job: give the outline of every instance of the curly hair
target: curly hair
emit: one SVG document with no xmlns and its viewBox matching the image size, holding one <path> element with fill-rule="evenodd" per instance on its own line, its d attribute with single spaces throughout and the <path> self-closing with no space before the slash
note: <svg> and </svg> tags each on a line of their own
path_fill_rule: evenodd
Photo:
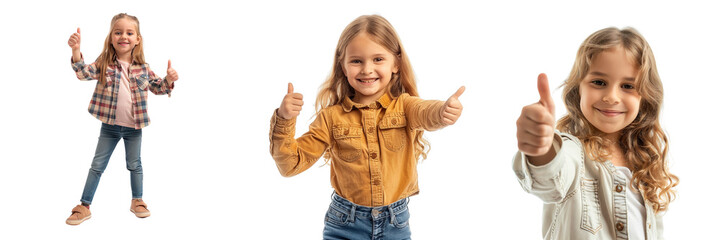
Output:
<svg viewBox="0 0 721 240">
<path fill-rule="evenodd" d="M 679 178 L 669 172 L 667 159 L 668 145 L 668 139 L 660 125 L 659 118 L 663 97 L 663 87 L 656 66 L 652 50 L 644 38 L 634 28 L 626 28 L 622 30 L 615 28 L 605 28 L 594 33 L 587 38 L 578 50 L 575 62 L 568 79 L 563 83 L 563 99 L 568 113 L 558 121 L 557 129 L 571 134 L 578 137 L 583 143 L 585 151 L 596 161 L 604 161 L 610 154 L 606 149 L 613 143 L 600 137 L 603 133 L 592 125 L 584 116 L 581 111 L 579 86 L 582 80 L 588 73 L 593 57 L 608 49 L 621 46 L 639 69 L 635 82 L 641 99 L 638 115 L 628 126 L 621 130 L 619 142 L 621 148 L 633 174 L 632 182 L 640 191 L 656 213 L 666 211 L 670 202 L 675 198 L 676 194 L 674 187 L 678 185 Z"/>
</svg>

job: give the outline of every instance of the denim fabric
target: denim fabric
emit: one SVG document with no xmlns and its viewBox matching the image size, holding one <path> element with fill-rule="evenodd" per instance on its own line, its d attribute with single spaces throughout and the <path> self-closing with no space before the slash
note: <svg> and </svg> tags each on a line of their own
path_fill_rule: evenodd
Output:
<svg viewBox="0 0 721 240">
<path fill-rule="evenodd" d="M 370 239 L 374 240 L 391 239 L 396 240 L 407 239 L 411 239 L 411 234 L 409 224 L 408 198 L 405 198 L 386 206 L 376 207 L 369 207 L 357 205 L 345 199 L 334 193 L 332 197 L 332 201 L 326 214 L 325 221 L 325 226 L 323 232 L 323 239 L 329 240 L 344 239 Z"/>
<path fill-rule="evenodd" d="M 110 125 L 103 123 L 101 129 L 95 155 L 91 164 L 83 193 L 80 201 L 87 204 L 91 203 L 101 177 L 117 144 L 121 138 L 124 140 L 126 159 L 126 166 L 130 173 L 131 186 L 132 194 L 132 198 L 142 198 L 143 186 L 143 175 L 140 156 L 142 135 L 142 129 L 137 129 L 114 125 Z"/>
</svg>

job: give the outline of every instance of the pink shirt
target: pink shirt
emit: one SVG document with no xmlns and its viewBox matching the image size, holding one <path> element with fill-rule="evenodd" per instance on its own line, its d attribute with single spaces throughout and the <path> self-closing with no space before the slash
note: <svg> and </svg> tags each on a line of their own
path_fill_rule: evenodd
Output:
<svg viewBox="0 0 721 240">
<path fill-rule="evenodd" d="M 117 104 L 115 124 L 118 125 L 131 128 L 135 128 L 135 124 L 133 112 L 133 104 L 132 100 L 129 80 L 128 75 L 129 67 L 129 63 L 122 61 L 118 60 L 121 66 L 121 78 L 119 82 L 119 89 L 117 99 L 118 99 Z"/>
</svg>

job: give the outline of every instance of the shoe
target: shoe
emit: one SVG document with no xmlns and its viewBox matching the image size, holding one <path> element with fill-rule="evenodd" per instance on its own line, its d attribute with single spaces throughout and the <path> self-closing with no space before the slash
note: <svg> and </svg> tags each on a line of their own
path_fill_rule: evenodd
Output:
<svg viewBox="0 0 721 240">
<path fill-rule="evenodd" d="M 142 199 L 133 199 L 132 198 L 130 211 L 135 214 L 136 217 L 140 218 L 144 218 L 150 216 L 150 212 L 147 208 L 147 206 L 143 201 Z"/>
<path fill-rule="evenodd" d="M 81 223 L 90 218 L 91 218 L 91 214 L 90 210 L 86 207 L 81 205 L 77 205 L 72 209 L 72 213 L 70 217 L 66 220 L 66 224 L 71 225 L 77 225 Z"/>
</svg>

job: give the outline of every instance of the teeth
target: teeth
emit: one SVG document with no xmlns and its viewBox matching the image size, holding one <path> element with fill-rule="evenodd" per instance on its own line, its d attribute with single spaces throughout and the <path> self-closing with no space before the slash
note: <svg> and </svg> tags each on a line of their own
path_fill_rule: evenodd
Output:
<svg viewBox="0 0 721 240">
<path fill-rule="evenodd" d="M 358 80 L 364 83 L 371 83 L 377 80 L 378 79 L 374 79 L 370 80 Z"/>
</svg>

